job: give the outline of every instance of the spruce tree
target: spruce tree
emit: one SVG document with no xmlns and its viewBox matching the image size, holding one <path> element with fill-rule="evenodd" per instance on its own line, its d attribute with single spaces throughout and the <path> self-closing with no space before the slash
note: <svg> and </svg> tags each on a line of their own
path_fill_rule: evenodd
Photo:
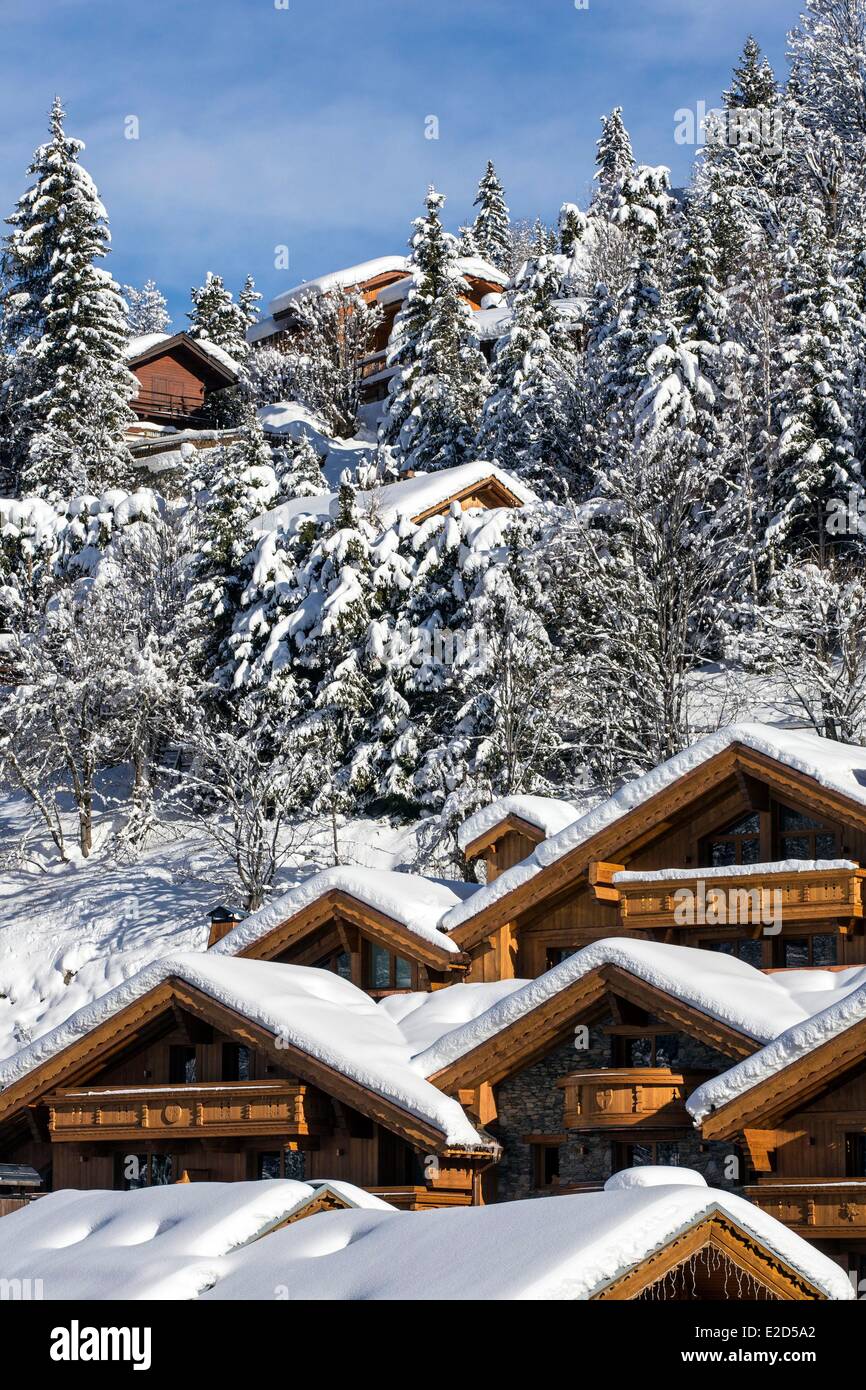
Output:
<svg viewBox="0 0 866 1390">
<path fill-rule="evenodd" d="M 615 107 L 608 116 L 602 116 L 602 134 L 597 143 L 596 168 L 595 178 L 597 185 L 593 195 L 591 210 L 594 214 L 609 215 L 613 209 L 621 186 L 634 173 L 635 165 L 630 139 L 622 119 L 622 107 Z"/>
<path fill-rule="evenodd" d="M 123 436 L 135 417 L 128 404 L 138 384 L 123 362 L 127 335 L 124 307 L 119 288 L 108 273 L 95 263 L 107 256 L 110 238 L 106 214 L 91 178 L 79 161 L 84 143 L 65 135 L 63 106 L 56 98 L 51 113 L 49 141 L 37 150 L 28 171 L 33 181 L 7 220 L 12 229 L 5 240 L 2 254 L 3 302 L 3 351 L 9 364 L 3 387 L 7 464 L 25 491 L 53 499 L 94 488 L 123 485 L 132 462 Z"/>
<path fill-rule="evenodd" d="M 161 293 L 153 279 L 148 279 L 140 290 L 131 285 L 123 285 L 123 294 L 127 309 L 127 321 L 130 338 L 168 332 L 170 321 L 165 296 Z"/>
<path fill-rule="evenodd" d="M 501 270 L 507 273 L 510 269 L 512 249 L 509 216 L 509 210 L 505 202 L 504 191 L 496 173 L 492 161 L 488 161 L 485 173 L 481 180 L 474 203 L 479 209 L 472 228 L 474 243 L 482 257 Z"/>
<path fill-rule="evenodd" d="M 253 275 L 247 275 L 242 288 L 238 296 L 238 305 L 246 327 L 250 327 L 258 321 L 259 313 L 258 306 L 262 299 L 261 293 L 256 290 Z"/>
<path fill-rule="evenodd" d="M 204 286 L 190 290 L 193 308 L 189 315 L 192 337 L 209 341 L 229 355 L 235 362 L 242 363 L 247 353 L 246 332 L 248 322 L 243 309 L 235 303 L 229 290 L 224 286 L 222 277 L 208 271 Z"/>
</svg>

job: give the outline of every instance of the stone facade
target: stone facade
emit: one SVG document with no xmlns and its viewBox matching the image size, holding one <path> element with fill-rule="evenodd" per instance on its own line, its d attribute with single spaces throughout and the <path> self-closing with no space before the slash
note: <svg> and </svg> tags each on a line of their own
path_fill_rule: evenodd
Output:
<svg viewBox="0 0 866 1390">
<path fill-rule="evenodd" d="M 503 1081 L 497 1089 L 498 1120 L 494 1130 L 503 1146 L 503 1157 L 497 1169 L 497 1200 L 508 1200 L 545 1195 L 578 1184 L 601 1184 L 621 1166 L 615 1138 L 605 1133 L 566 1132 L 563 1115 L 563 1091 L 556 1084 L 561 1077 L 579 1070 L 591 1070 L 614 1066 L 614 1040 L 598 1025 L 588 1030 L 588 1046 L 577 1048 L 572 1040 L 551 1050 L 544 1058 Z M 683 1129 L 676 1136 L 678 1165 L 701 1171 L 711 1185 L 737 1191 L 738 1184 L 725 1178 L 726 1163 L 733 1151 L 731 1143 L 703 1143 L 695 1130 Z M 543 1189 L 536 1186 L 532 1148 L 527 1136 L 563 1135 L 567 1138 L 559 1147 L 559 1183 Z M 682 1034 L 678 1036 L 677 1068 L 717 1073 L 730 1068 L 730 1060 Z"/>
</svg>

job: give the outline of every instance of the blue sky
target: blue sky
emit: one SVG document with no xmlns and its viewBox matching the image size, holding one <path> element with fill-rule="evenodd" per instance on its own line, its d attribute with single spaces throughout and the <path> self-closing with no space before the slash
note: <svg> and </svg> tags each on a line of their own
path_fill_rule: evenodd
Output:
<svg viewBox="0 0 866 1390">
<path fill-rule="evenodd" d="M 0 207 L 7 213 L 22 190 L 32 148 L 44 138 L 47 110 L 56 91 L 68 108 L 68 130 L 86 141 L 85 160 L 109 210 L 113 234 L 112 271 L 120 281 L 158 280 L 181 327 L 190 288 L 212 268 L 235 290 L 249 270 L 267 297 L 325 270 L 402 249 L 429 181 L 447 195 L 446 219 L 454 229 L 466 219 L 485 160 L 495 159 L 514 217 L 554 216 L 563 200 L 586 202 L 601 114 L 621 103 L 639 160 L 671 165 L 675 183 L 685 183 L 694 151 L 673 141 L 677 108 L 717 104 L 747 32 L 753 32 L 779 71 L 784 69 L 785 31 L 797 20 L 798 0 L 590 0 L 583 10 L 572 0 L 179 0 L 126 4 L 113 0 L 0 0 Z M 289 270 L 274 268 L 275 247 L 289 247 Z M 439 139 L 425 139 L 425 119 L 438 117 Z M 139 139 L 124 138 L 128 116 L 138 117 Z"/>
</svg>

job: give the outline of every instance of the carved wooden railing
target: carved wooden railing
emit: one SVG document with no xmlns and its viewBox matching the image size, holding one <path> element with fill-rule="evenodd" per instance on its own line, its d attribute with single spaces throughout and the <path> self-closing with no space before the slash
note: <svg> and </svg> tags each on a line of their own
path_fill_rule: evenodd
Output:
<svg viewBox="0 0 866 1390">
<path fill-rule="evenodd" d="M 564 1092 L 564 1124 L 569 1130 L 650 1129 L 692 1128 L 691 1118 L 685 1108 L 685 1098 L 707 1078 L 707 1072 L 680 1072 L 667 1068 L 638 1067 L 627 1069 L 611 1069 L 577 1071 L 562 1078 L 556 1083 Z"/>
<path fill-rule="evenodd" d="M 863 918 L 862 884 L 866 871 L 852 862 L 848 867 L 777 871 L 774 865 L 755 866 L 755 871 L 723 873 L 697 870 L 685 877 L 661 879 L 650 873 L 625 877 L 622 865 L 597 862 L 591 866 L 590 879 L 597 898 L 618 904 L 621 923 L 629 929 L 668 929 L 694 926 L 748 924 L 757 927 L 781 916 L 782 924 Z"/>
<path fill-rule="evenodd" d="M 298 1137 L 330 1129 L 327 1101 L 301 1082 L 275 1081 L 139 1087 L 105 1086 L 59 1092 L 48 1097 L 49 1128 L 53 1142 L 176 1136 L 183 1137 L 277 1135 Z"/>
<path fill-rule="evenodd" d="M 852 1242 L 862 1239 L 866 1226 L 866 1179 L 847 1179 L 837 1178 L 802 1181 L 777 1179 L 760 1182 L 745 1189 L 745 1196 L 762 1210 L 809 1239 L 847 1238 Z"/>
</svg>

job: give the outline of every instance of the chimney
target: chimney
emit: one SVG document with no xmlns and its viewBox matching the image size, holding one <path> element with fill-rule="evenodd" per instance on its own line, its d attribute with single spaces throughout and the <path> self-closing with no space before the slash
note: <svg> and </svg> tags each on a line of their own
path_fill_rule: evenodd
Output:
<svg viewBox="0 0 866 1390">
<path fill-rule="evenodd" d="M 209 913 L 210 927 L 208 948 L 213 946 L 235 928 L 242 919 L 238 912 L 221 903 Z"/>
</svg>

